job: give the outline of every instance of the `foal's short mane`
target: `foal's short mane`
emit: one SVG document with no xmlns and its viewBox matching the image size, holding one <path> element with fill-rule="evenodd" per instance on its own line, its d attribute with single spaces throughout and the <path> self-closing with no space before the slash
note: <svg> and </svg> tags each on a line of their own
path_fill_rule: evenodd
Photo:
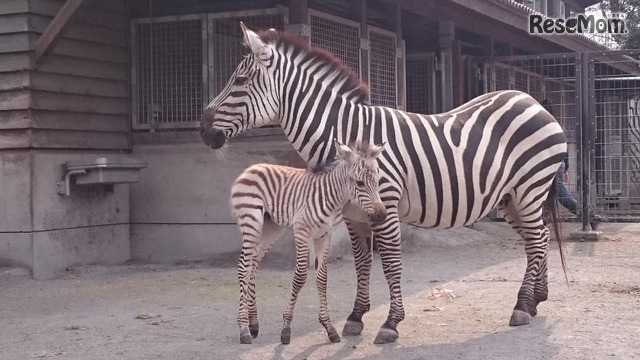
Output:
<svg viewBox="0 0 640 360">
<path fill-rule="evenodd" d="M 313 47 L 306 41 L 300 37 L 295 35 L 283 32 L 270 30 L 261 30 L 258 34 L 262 40 L 268 43 L 273 43 L 277 46 L 282 44 L 286 48 L 294 48 L 294 56 L 300 53 L 310 58 L 320 62 L 330 67 L 343 75 L 346 79 L 345 87 L 350 90 L 354 90 L 353 93 L 359 101 L 367 101 L 369 94 L 369 87 L 365 83 L 361 81 L 353 70 L 329 52 L 318 47 Z"/>
<path fill-rule="evenodd" d="M 308 172 L 309 171 L 315 174 L 321 174 L 330 172 L 333 169 L 340 163 L 341 159 L 337 156 L 332 159 L 327 159 L 327 161 L 308 168 Z M 370 156 L 372 149 L 372 145 L 365 141 L 356 141 L 356 142 L 349 144 L 349 148 L 360 156 L 366 158 Z"/>
</svg>

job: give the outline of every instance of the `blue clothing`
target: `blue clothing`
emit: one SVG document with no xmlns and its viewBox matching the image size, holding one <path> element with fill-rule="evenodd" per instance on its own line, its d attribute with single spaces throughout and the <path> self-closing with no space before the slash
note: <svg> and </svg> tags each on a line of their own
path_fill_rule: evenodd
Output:
<svg viewBox="0 0 640 360">
<path fill-rule="evenodd" d="M 563 179 L 563 176 L 566 171 L 568 163 L 568 158 L 565 156 L 565 160 L 561 163 L 559 168 L 556 173 L 556 189 L 558 200 L 561 204 L 575 215 L 577 214 L 578 203 L 572 196 Z"/>
</svg>

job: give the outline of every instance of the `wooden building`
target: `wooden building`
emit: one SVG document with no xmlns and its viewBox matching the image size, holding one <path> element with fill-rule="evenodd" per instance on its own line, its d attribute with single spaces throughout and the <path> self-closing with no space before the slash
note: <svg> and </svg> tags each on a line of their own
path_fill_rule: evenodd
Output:
<svg viewBox="0 0 640 360">
<path fill-rule="evenodd" d="M 233 150 L 218 156 L 202 145 L 196 130 L 204 106 L 224 85 L 243 54 L 239 21 L 244 21 L 251 29 L 274 28 L 306 36 L 313 45 L 327 48 L 355 70 L 371 87 L 371 102 L 426 113 L 445 111 L 488 89 L 474 76 L 481 65 L 475 59 L 514 54 L 535 54 L 603 49 L 582 35 L 536 37 L 527 33 L 528 14 L 539 12 L 556 17 L 582 12 L 596 0 L 334 0 L 5 0 L 0 2 L 0 265 L 20 265 L 32 269 L 35 278 L 51 278 L 72 264 L 115 263 L 132 260 L 173 262 L 236 253 L 241 244 L 228 207 L 229 183 L 243 168 L 260 160 L 304 166 L 278 128 L 255 129 L 230 144 Z M 65 162 L 94 163 L 99 158 L 107 158 L 110 163 L 121 164 L 133 160 L 144 164 L 137 182 L 111 185 L 71 185 L 71 195 L 60 194 L 59 187 L 68 172 Z M 273 251 L 291 255 L 293 248 L 285 241 Z"/>
</svg>

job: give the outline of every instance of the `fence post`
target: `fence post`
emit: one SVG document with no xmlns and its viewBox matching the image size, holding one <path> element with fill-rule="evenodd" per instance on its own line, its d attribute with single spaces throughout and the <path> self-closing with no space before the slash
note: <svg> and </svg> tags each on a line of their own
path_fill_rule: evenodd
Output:
<svg viewBox="0 0 640 360">
<path fill-rule="evenodd" d="M 582 209 L 581 213 L 582 221 L 582 231 L 592 231 L 589 219 L 590 210 L 591 166 L 591 150 L 592 146 L 590 133 L 592 129 L 591 124 L 591 118 L 592 116 L 590 103 L 589 70 L 589 64 L 590 58 L 588 52 L 582 52 L 580 58 L 581 63 L 580 76 L 580 85 L 581 83 L 580 95 L 581 117 L 580 122 L 581 150 L 580 148 L 581 160 L 581 181 Z"/>
</svg>

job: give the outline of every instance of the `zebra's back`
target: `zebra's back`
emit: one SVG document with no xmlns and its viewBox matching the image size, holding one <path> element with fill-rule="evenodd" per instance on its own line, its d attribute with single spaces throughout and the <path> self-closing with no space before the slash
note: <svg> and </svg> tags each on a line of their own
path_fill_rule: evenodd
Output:
<svg viewBox="0 0 640 360">
<path fill-rule="evenodd" d="M 395 116 L 401 120 L 396 123 L 405 149 L 396 152 L 396 160 L 410 165 L 404 179 L 406 185 L 400 204 L 400 215 L 403 220 L 422 227 L 454 227 L 470 224 L 487 215 L 505 195 L 510 194 L 517 198 L 524 198 L 523 194 L 532 191 L 546 191 L 559 162 L 566 151 L 566 139 L 559 123 L 540 104 L 527 94 L 517 91 L 498 91 L 483 95 L 449 112 L 430 116 L 396 111 Z"/>
<path fill-rule="evenodd" d="M 231 205 L 235 216 L 240 217 L 252 210 L 259 210 L 264 214 L 268 214 L 273 222 L 281 226 L 291 226 L 297 212 L 302 205 L 302 196 L 296 196 L 306 192 L 309 183 L 305 169 L 272 164 L 254 164 L 243 171 L 233 183 L 231 191 Z"/>
</svg>

